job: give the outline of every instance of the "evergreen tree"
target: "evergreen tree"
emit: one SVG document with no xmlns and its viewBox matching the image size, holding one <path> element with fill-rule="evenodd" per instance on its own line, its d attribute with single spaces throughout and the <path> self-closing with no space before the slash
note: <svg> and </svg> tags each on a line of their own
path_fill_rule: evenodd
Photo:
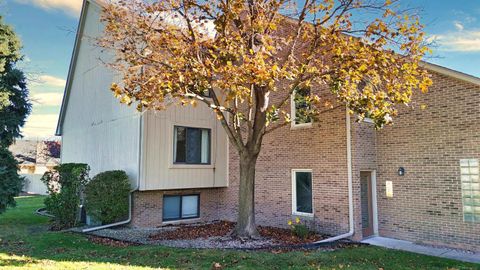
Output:
<svg viewBox="0 0 480 270">
<path fill-rule="evenodd" d="M 15 205 L 14 197 L 20 193 L 24 179 L 18 175 L 18 165 L 8 148 L 16 139 L 21 137 L 20 130 L 31 110 L 31 104 L 28 95 L 28 89 L 25 74 L 21 70 L 16 67 L 16 63 L 22 59 L 20 52 L 21 44 L 17 36 L 11 27 L 5 24 L 0 15 L 0 213 L 4 212 L 7 207 Z"/>
<path fill-rule="evenodd" d="M 11 145 L 15 139 L 21 137 L 20 129 L 24 124 L 27 117 L 31 110 L 31 104 L 28 97 L 28 92 L 26 78 L 23 72 L 14 65 L 23 58 L 20 54 L 21 45 L 19 40 L 12 28 L 4 23 L 0 15 L 0 147 L 7 147 Z"/>
</svg>

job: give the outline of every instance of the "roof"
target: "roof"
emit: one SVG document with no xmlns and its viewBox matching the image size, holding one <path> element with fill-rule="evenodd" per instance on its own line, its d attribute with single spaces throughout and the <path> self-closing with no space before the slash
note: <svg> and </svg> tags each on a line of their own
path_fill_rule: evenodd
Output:
<svg viewBox="0 0 480 270">
<path fill-rule="evenodd" d="M 73 76 L 75 70 L 76 62 L 78 55 L 78 49 L 80 48 L 81 38 L 83 32 L 88 5 L 89 3 L 93 3 L 101 7 L 106 7 L 108 3 L 104 0 L 83 0 L 83 4 L 79 21 L 73 50 L 66 84 L 63 97 L 60 113 L 58 120 L 56 131 L 55 135 L 60 136 L 62 135 L 62 128 L 72 84 Z M 480 78 L 458 71 L 424 61 L 422 61 L 420 65 L 426 69 L 447 76 L 454 78 L 480 86 Z"/>
<path fill-rule="evenodd" d="M 437 72 L 437 73 L 451 77 L 480 86 L 480 78 L 475 76 L 471 75 L 455 70 L 431 63 L 423 61 L 422 61 L 420 65 L 430 71 Z"/>
</svg>

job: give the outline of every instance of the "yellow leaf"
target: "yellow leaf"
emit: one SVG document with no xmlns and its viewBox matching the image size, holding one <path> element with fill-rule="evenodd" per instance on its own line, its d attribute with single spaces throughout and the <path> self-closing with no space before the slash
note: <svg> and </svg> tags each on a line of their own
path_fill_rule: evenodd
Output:
<svg viewBox="0 0 480 270">
<path fill-rule="evenodd" d="M 130 104 L 131 102 L 131 98 L 129 96 L 125 95 L 120 99 L 120 102 L 126 104 Z"/>
</svg>

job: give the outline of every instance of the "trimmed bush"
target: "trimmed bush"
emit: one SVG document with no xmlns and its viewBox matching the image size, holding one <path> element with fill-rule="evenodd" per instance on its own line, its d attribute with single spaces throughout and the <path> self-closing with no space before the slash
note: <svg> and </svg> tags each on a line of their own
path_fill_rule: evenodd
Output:
<svg viewBox="0 0 480 270">
<path fill-rule="evenodd" d="M 131 187 L 127 174 L 123 171 L 117 170 L 98 173 L 87 185 L 85 191 L 85 207 L 88 215 L 91 215 L 94 219 L 102 222 L 102 224 L 106 224 L 116 222 L 127 217 L 128 213 L 129 202 L 128 200 Z"/>
<path fill-rule="evenodd" d="M 17 162 L 10 151 L 6 148 L 0 147 L 0 214 L 4 212 L 8 206 L 12 207 L 15 206 L 15 202 L 14 197 L 17 196 L 21 192 L 23 184 L 25 180 L 24 177 L 19 176 L 17 167 L 18 163 Z"/>
<path fill-rule="evenodd" d="M 55 216 L 54 221 L 54 229 L 60 229 L 69 228 L 78 225 L 78 215 L 79 207 L 83 190 L 88 181 L 88 174 L 90 169 L 87 164 L 75 163 L 66 163 L 55 167 L 53 171 L 49 171 L 44 174 L 41 179 L 46 185 L 48 190 L 49 195 L 45 200 L 45 205 L 48 212 Z"/>
</svg>

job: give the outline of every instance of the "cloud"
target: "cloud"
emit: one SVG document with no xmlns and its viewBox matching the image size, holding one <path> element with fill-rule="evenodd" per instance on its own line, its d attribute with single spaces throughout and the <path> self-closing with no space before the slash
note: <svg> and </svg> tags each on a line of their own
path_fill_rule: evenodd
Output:
<svg viewBox="0 0 480 270">
<path fill-rule="evenodd" d="M 54 136 L 55 131 L 58 118 L 58 114 L 33 114 L 29 116 L 25 125 L 22 129 L 22 134 L 27 138 L 44 138 Z"/>
<path fill-rule="evenodd" d="M 65 87 L 66 81 L 66 80 L 61 78 L 49 75 L 41 75 L 33 81 L 30 83 L 34 86 L 40 86 L 59 87 Z"/>
<path fill-rule="evenodd" d="M 40 81 L 44 83 L 43 84 L 51 86 L 64 87 L 66 83 L 66 80 L 56 77 L 48 75 L 43 75 L 39 77 Z"/>
<path fill-rule="evenodd" d="M 462 23 L 458 21 L 455 21 L 453 22 L 455 27 L 458 31 L 463 31 L 464 29 L 464 27 Z"/>
<path fill-rule="evenodd" d="M 36 94 L 32 94 L 31 99 L 33 102 L 38 104 L 42 106 L 60 106 L 62 102 L 63 94 L 64 93 L 34 93 Z"/>
<path fill-rule="evenodd" d="M 436 35 L 431 36 L 428 40 L 432 40 L 439 46 L 437 50 L 445 51 L 468 52 L 480 52 L 480 30 L 459 30 L 459 31 Z"/>
<path fill-rule="evenodd" d="M 16 0 L 16 2 L 23 4 L 33 5 L 41 8 L 48 11 L 53 10 L 59 10 L 63 11 L 69 15 L 74 17 L 78 17 L 80 13 L 82 5 L 82 0 Z"/>
</svg>

